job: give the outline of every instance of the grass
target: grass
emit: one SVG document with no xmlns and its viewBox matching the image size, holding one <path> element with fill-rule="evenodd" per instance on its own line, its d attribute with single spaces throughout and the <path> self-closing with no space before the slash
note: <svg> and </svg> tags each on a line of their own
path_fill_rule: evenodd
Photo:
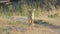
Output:
<svg viewBox="0 0 60 34">
<path fill-rule="evenodd" d="M 52 23 L 47 22 L 43 20 L 35 20 L 34 23 L 39 25 L 43 25 L 43 26 L 55 29 L 60 29 L 60 26 L 56 25 L 55 25 Z"/>
<path fill-rule="evenodd" d="M 28 26 L 30 25 L 26 22 L 17 21 L 9 18 L 12 16 L 27 16 L 28 15 L 27 12 L 28 14 L 28 9 L 26 8 L 27 6 L 25 4 L 24 7 L 23 5 L 21 9 L 19 8 L 18 10 L 18 8 L 15 10 L 12 9 L 14 8 L 8 9 L 10 10 L 6 9 L 6 11 L 3 11 L 3 9 L 0 9 L 0 34 L 55 34 L 55 32 L 51 29 L 49 28 L 54 28 L 52 29 L 56 28 L 60 28 L 59 26 L 54 25 L 52 25 L 57 23 L 54 23 L 50 24 L 52 23 L 48 23 L 51 21 L 47 22 L 42 20 L 36 20 L 33 22 L 37 25 L 33 26 Z M 37 15 L 37 17 L 41 15 L 42 17 L 42 13 L 40 11 L 42 10 L 37 10 L 39 11 L 38 13 L 36 9 L 34 16 L 35 14 L 35 18 Z M 56 18 L 56 15 L 55 16 Z"/>
<path fill-rule="evenodd" d="M 25 22 L 15 21 L 13 21 L 8 18 L 4 17 L 0 17 L 0 34 L 54 34 L 54 33 L 51 29 L 47 28 L 46 27 L 41 25 L 40 26 L 38 25 L 34 25 L 37 27 L 31 26 L 32 27 L 28 26 L 29 25 Z M 43 24 L 44 24 L 44 23 L 43 22 Z"/>
</svg>

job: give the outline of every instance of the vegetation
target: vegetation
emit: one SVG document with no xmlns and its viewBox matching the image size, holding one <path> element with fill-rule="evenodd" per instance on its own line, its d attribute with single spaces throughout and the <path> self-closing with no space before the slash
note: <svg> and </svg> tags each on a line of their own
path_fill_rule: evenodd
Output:
<svg viewBox="0 0 60 34">
<path fill-rule="evenodd" d="M 4 6 L 4 4 L 2 5 L 0 5 L 0 14 L 2 14 L 8 16 L 14 16 L 12 15 L 21 16 L 27 16 L 28 12 L 29 9 L 32 8 L 36 9 L 35 12 L 35 16 L 39 15 L 37 16 L 39 16 L 43 14 L 44 11 L 45 14 L 48 13 L 47 16 L 50 15 L 50 12 L 54 14 L 56 13 L 54 12 L 58 12 L 59 13 L 58 9 L 60 9 L 59 6 L 60 8 L 60 0 L 19 0 L 18 2 L 18 0 L 14 2 L 14 0 L 13 0 L 11 4 L 7 6 Z"/>
<path fill-rule="evenodd" d="M 5 3 L 0 3 L 0 34 L 56 34 L 60 33 L 60 11 L 59 13 L 60 9 L 60 0 L 10 0 L 9 2 Z M 33 21 L 34 21 L 34 25 L 33 26 L 29 26 L 29 21 L 27 24 L 27 20 L 28 21 L 26 17 L 23 17 L 28 15 L 28 10 L 30 9 L 35 9 L 34 13 L 34 17 L 35 17 Z M 55 20 L 55 17 L 59 17 L 57 18 Z M 0 0 L 0 1 L 1 1 L 2 0 Z M 3 1 L 4 1 L 5 0 L 3 0 Z M 47 17 L 46 18 L 46 16 L 47 16 Z M 21 19 L 21 17 L 22 17 L 22 18 Z M 38 18 L 37 19 L 37 17 L 38 17 Z M 57 31 L 58 31 L 58 32 L 57 33 Z"/>
</svg>

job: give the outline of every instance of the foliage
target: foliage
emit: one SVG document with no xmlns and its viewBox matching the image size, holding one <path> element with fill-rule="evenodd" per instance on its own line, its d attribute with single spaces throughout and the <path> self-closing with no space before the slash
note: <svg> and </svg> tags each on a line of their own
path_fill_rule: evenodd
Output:
<svg viewBox="0 0 60 34">
<path fill-rule="evenodd" d="M 11 15 L 14 15 L 14 13 L 19 16 L 21 15 L 21 16 L 26 16 L 28 14 L 28 9 L 32 8 L 31 9 L 33 8 L 37 10 L 35 11 L 35 15 L 37 15 L 38 14 L 39 15 L 40 12 L 42 14 L 42 12 L 44 12 L 47 11 L 47 12 L 52 11 L 53 9 L 56 9 L 57 10 L 60 7 L 60 0 L 21 0 L 17 2 L 12 2 L 11 5 L 6 6 L 6 5 L 2 4 L 2 5 L 0 5 L 0 13 L 4 13 L 4 15 L 7 14 L 8 16 L 11 16 L 9 15 L 11 13 Z M 5 13 L 6 11 L 7 13 Z M 9 13 L 9 14 L 8 14 Z"/>
</svg>

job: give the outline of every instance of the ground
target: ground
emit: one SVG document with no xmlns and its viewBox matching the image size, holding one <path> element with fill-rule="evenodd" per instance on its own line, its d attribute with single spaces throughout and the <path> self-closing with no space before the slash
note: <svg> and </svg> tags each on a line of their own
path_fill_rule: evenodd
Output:
<svg viewBox="0 0 60 34">
<path fill-rule="evenodd" d="M 46 18 L 45 17 L 43 18 L 43 17 L 41 19 L 44 20 L 45 23 L 39 23 L 39 24 L 36 24 L 32 26 L 29 26 L 27 22 L 24 22 L 24 20 L 27 21 L 24 19 L 25 17 L 18 16 L 18 17 L 7 17 L 7 18 L 6 17 L 0 17 L 0 34 L 60 34 L 60 24 L 59 23 L 60 23 L 60 21 L 58 19 Z M 19 17 L 19 19 L 17 19 Z M 17 20 L 16 22 L 15 20 Z M 23 21 L 21 22 L 21 21 Z M 58 22 L 56 23 L 56 22 Z M 47 23 L 46 22 L 47 22 Z M 45 23 L 46 23 L 46 24 Z"/>
</svg>

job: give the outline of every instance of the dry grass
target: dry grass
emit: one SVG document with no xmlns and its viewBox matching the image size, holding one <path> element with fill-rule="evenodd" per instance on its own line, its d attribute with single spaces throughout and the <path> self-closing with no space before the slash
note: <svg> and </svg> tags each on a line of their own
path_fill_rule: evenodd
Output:
<svg viewBox="0 0 60 34">
<path fill-rule="evenodd" d="M 45 27 L 46 26 L 41 26 L 37 25 L 33 26 L 28 26 L 28 24 L 27 23 L 23 23 L 19 21 L 13 21 L 8 18 L 2 17 L 0 17 L 0 34 L 56 34 L 53 32 L 54 31 L 50 29 Z"/>
</svg>

